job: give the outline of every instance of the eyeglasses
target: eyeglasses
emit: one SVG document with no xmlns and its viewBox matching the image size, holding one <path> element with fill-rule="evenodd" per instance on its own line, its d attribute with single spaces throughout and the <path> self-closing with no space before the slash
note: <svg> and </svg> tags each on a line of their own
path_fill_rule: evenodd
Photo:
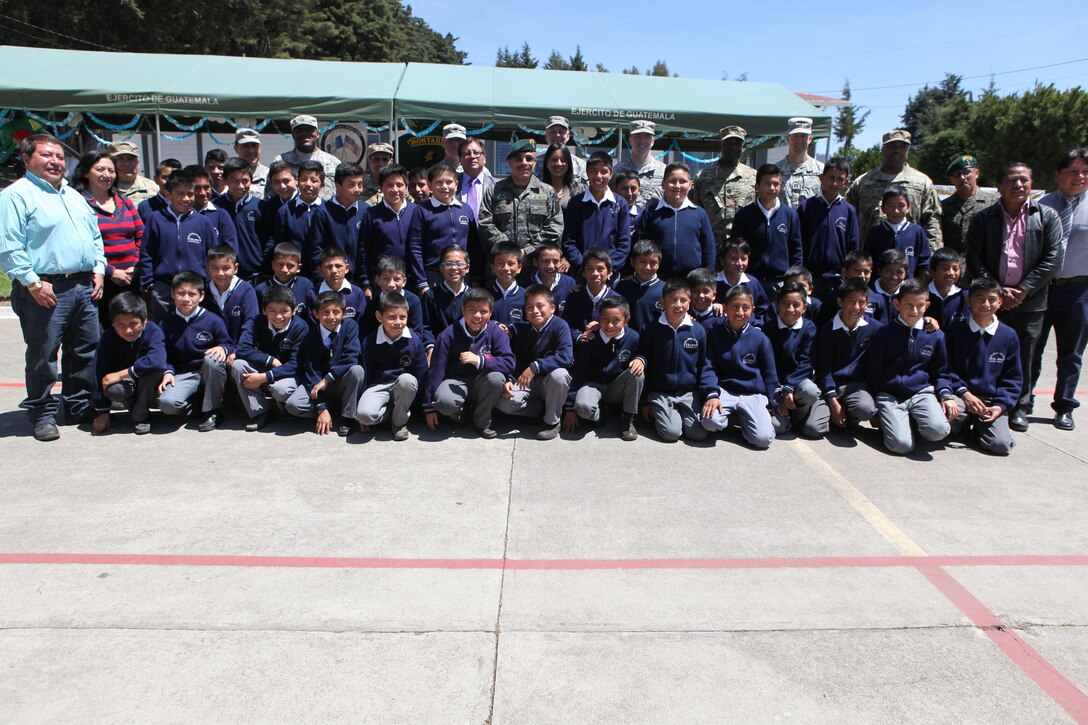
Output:
<svg viewBox="0 0 1088 725">
<path fill-rule="evenodd" d="M 465 268 L 469 265 L 463 262 L 441 262 L 439 266 L 442 268 L 451 269 L 456 269 Z"/>
<path fill-rule="evenodd" d="M 483 151 L 465 150 L 467 151 L 463 151 L 461 155 L 467 157 L 481 157 L 485 155 Z"/>
</svg>

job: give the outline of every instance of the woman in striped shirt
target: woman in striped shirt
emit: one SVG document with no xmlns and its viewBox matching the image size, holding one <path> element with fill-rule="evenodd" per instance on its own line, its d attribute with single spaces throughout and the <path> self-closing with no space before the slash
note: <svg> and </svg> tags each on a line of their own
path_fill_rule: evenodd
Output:
<svg viewBox="0 0 1088 725">
<path fill-rule="evenodd" d="M 100 319 L 104 328 L 109 327 L 108 306 L 111 298 L 125 291 L 140 292 L 136 269 L 143 235 L 143 222 L 131 201 L 117 193 L 115 186 L 116 172 L 113 162 L 106 150 L 84 153 L 72 177 L 72 186 L 81 191 L 96 214 L 103 241 L 106 263 L 105 283 L 102 298 L 99 303 Z"/>
</svg>

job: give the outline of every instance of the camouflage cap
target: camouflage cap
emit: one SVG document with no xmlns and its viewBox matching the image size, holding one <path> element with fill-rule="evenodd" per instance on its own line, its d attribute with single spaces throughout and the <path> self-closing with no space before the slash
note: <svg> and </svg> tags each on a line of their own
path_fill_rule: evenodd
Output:
<svg viewBox="0 0 1088 725">
<path fill-rule="evenodd" d="M 884 134 L 882 138 L 882 146 L 896 142 L 902 142 L 910 145 L 911 141 L 911 134 L 907 131 L 902 129 L 898 129 Z"/>
<path fill-rule="evenodd" d="M 511 145 L 506 158 L 509 159 L 517 155 L 528 152 L 535 154 L 537 150 L 535 141 L 532 139 L 522 139 L 515 142 Z"/>
<path fill-rule="evenodd" d="M 642 133 L 645 134 L 655 135 L 656 124 L 648 120 L 640 120 L 633 120 L 630 125 L 629 136 Z"/>
<path fill-rule="evenodd" d="M 806 117 L 794 117 L 787 120 L 788 130 L 788 135 L 802 134 L 812 135 L 813 119 Z"/>
<path fill-rule="evenodd" d="M 720 140 L 723 141 L 730 138 L 738 138 L 743 141 L 747 136 L 747 131 L 743 128 L 739 126 L 728 126 L 720 129 Z"/>
<path fill-rule="evenodd" d="M 247 128 L 241 128 L 236 131 L 235 138 L 235 144 L 248 144 L 252 143 L 261 144 L 261 140 L 259 135 L 255 130 Z"/>
<path fill-rule="evenodd" d="M 548 118 L 545 124 L 546 129 L 556 125 L 559 125 L 568 129 L 570 128 L 570 124 L 567 118 L 559 115 L 553 115 Z"/>
<path fill-rule="evenodd" d="M 961 155 L 954 158 L 948 166 L 946 170 L 946 176 L 950 176 L 955 172 L 964 169 L 978 169 L 978 164 L 976 158 L 970 155 Z"/>
<path fill-rule="evenodd" d="M 108 153 L 113 158 L 126 155 L 139 156 L 139 149 L 134 143 L 126 141 L 114 142 L 108 145 Z"/>
<path fill-rule="evenodd" d="M 310 126 L 316 129 L 318 126 L 317 119 L 310 115 L 298 115 L 291 120 L 290 127 L 293 130 L 298 127 L 303 126 Z"/>
<path fill-rule="evenodd" d="M 463 126 L 456 123 L 445 124 L 443 128 L 443 139 L 467 139 L 466 128 Z"/>
<path fill-rule="evenodd" d="M 394 155 L 394 150 L 391 144 L 384 142 L 371 143 L 367 148 L 367 156 L 377 153 L 385 153 L 391 156 Z"/>
</svg>

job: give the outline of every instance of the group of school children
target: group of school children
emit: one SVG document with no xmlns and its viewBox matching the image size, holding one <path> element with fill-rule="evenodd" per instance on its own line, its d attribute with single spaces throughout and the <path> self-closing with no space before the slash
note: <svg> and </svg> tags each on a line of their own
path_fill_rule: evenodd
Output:
<svg viewBox="0 0 1088 725">
<path fill-rule="evenodd" d="M 950 249 L 907 255 L 897 243 L 871 239 L 870 253 L 857 248 L 841 257 L 839 275 L 814 276 L 795 262 L 782 275 L 749 275 L 753 246 L 737 235 L 717 248 L 718 273 L 708 265 L 703 240 L 674 239 L 668 256 L 654 240 L 637 237 L 637 220 L 588 239 L 567 233 L 563 243 L 539 243 L 527 260 L 522 246 L 507 240 L 482 253 L 475 223 L 406 224 L 408 171 L 392 164 L 378 176 L 384 203 L 363 215 L 357 234 L 335 233 L 318 249 L 283 240 L 259 248 L 214 243 L 199 257 L 181 225 L 149 224 L 141 255 L 142 285 L 151 292 L 152 315 L 142 297 L 130 292 L 113 297 L 96 358 L 95 433 L 111 428 L 110 408 L 128 407 L 137 433 L 148 433 L 152 406 L 169 415 L 199 415 L 199 431 L 212 431 L 222 423 L 224 399 L 236 396 L 251 431 L 263 429 L 277 414 L 316 418 L 316 433 L 347 435 L 389 424 L 394 441 L 407 440 L 411 411 L 421 409 L 428 429 L 468 423 L 484 438 L 494 438 L 493 413 L 542 418 L 538 439 L 547 440 L 616 411 L 622 440 L 637 439 L 636 419 L 645 417 L 661 440 L 700 439 L 735 424 L 749 446 L 766 450 L 777 436 L 792 430 L 806 437 L 823 437 L 832 425 L 847 430 L 877 427 L 890 453 L 913 451 L 916 435 L 933 442 L 964 432 L 984 451 L 1007 455 L 1014 446 L 1006 418 L 1022 387 L 1017 337 L 995 317 L 1001 305 L 1000 285 L 985 277 L 960 290 L 962 260 Z M 466 210 L 454 201 L 456 170 L 439 163 L 428 174 L 436 201 L 425 206 L 460 219 Z M 187 218 L 193 179 L 179 170 L 165 182 L 166 218 Z M 889 189 L 883 206 L 892 226 L 907 213 L 902 192 Z M 315 198 L 324 178 L 313 163 L 299 173 L 299 189 Z M 610 174 L 595 173 L 588 192 L 600 201 L 606 192 Z M 776 253 L 797 262 L 800 250 L 761 250 L 763 260 Z M 612 167 L 608 155 L 595 153 L 586 167 Z M 244 178 L 248 168 L 236 163 L 228 170 Z M 671 278 L 657 276 L 667 256 Z M 616 254 L 622 236 L 631 253 Z M 577 248 L 576 266 L 564 249 Z M 337 189 L 350 182 L 337 173 Z"/>
</svg>

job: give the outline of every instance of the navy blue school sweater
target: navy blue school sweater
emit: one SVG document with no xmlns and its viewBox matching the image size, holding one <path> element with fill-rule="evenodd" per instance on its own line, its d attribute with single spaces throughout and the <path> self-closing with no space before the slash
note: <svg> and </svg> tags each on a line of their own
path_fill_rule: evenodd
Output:
<svg viewBox="0 0 1088 725">
<path fill-rule="evenodd" d="M 170 201 L 161 192 L 153 196 L 145 199 L 137 205 L 137 212 L 145 225 L 152 214 L 156 212 L 164 210 L 170 206 Z"/>
<path fill-rule="evenodd" d="M 550 287 L 556 307 L 555 315 L 561 316 L 565 308 L 567 299 L 571 292 L 577 287 L 577 283 L 574 278 L 564 274 L 559 274 L 554 285 Z M 523 275 L 518 280 L 519 284 L 526 289 L 530 286 L 536 284 L 541 284 L 545 286 L 540 277 L 539 273 L 535 272 Z"/>
<path fill-rule="evenodd" d="M 932 281 L 929 286 L 930 292 L 930 306 L 925 315 L 937 320 L 942 329 L 946 329 L 955 323 L 963 321 L 972 315 L 967 305 L 968 295 L 968 290 L 958 289 L 945 298 L 940 297 Z"/>
<path fill-rule="evenodd" d="M 629 235 L 632 244 L 638 239 L 637 235 L 638 225 L 641 219 L 644 209 L 639 209 L 637 205 L 631 206 L 629 204 L 628 214 L 626 218 Z M 622 268 L 617 268 L 618 271 Z"/>
<path fill-rule="evenodd" d="M 568 294 L 562 316 L 570 328 L 575 338 L 582 333 L 590 322 L 599 321 L 600 305 L 606 298 L 622 298 L 621 294 L 609 287 L 605 287 L 603 295 L 595 301 L 591 296 L 585 283 Z"/>
<path fill-rule="evenodd" d="M 408 326 L 414 335 L 418 336 L 419 340 L 426 350 L 434 347 L 434 336 L 426 325 L 425 320 L 424 304 L 418 296 L 405 288 L 401 292 L 405 297 L 408 303 Z M 358 318 L 361 336 L 365 338 L 381 325 L 375 314 L 380 310 L 380 302 L 381 294 L 375 292 L 372 297 L 366 301 L 363 313 Z"/>
<path fill-rule="evenodd" d="M 319 261 L 323 251 L 326 247 L 334 247 L 343 251 L 348 264 L 353 265 L 349 280 L 358 281 L 362 272 L 357 268 L 359 231 L 363 213 L 358 202 L 346 209 L 334 198 L 323 203 L 310 213 L 310 222 L 303 248 L 303 264 L 312 270 L 311 277 L 316 283 L 320 281 Z"/>
<path fill-rule="evenodd" d="M 893 321 L 880 328 L 872 335 L 866 363 L 867 375 L 867 389 L 874 397 L 881 393 L 887 393 L 902 402 L 932 385 L 938 397 L 949 393 L 947 348 L 943 331 L 928 332 L 923 328 L 907 326 L 897 315 Z"/>
<path fill-rule="evenodd" d="M 259 200 L 258 205 L 259 216 L 258 229 L 258 235 L 269 250 L 269 263 L 271 260 L 271 249 L 281 240 L 276 239 L 276 227 L 279 210 L 287 204 L 278 195 L 274 194 Z"/>
<path fill-rule="evenodd" d="M 869 303 L 865 312 L 878 321 L 884 324 L 888 324 L 898 316 L 898 312 L 893 303 L 896 295 L 884 293 L 879 286 L 879 278 L 874 278 L 869 297 Z"/>
<path fill-rule="evenodd" d="M 294 295 L 296 303 L 295 314 L 305 316 L 307 309 L 307 303 L 314 289 L 314 285 L 309 279 L 301 274 L 297 274 L 288 284 L 282 284 L 273 277 L 256 285 L 255 290 L 259 303 L 264 289 L 272 285 L 289 287 Z"/>
<path fill-rule="evenodd" d="M 659 303 L 663 292 L 664 283 L 660 277 L 655 277 L 648 282 L 643 283 L 633 276 L 621 280 L 616 284 L 615 290 L 627 300 L 631 314 L 630 327 L 642 333 L 645 327 L 657 320 L 662 311 Z"/>
<path fill-rule="evenodd" d="M 297 372 L 301 347 L 310 327 L 303 318 L 296 316 L 291 319 L 286 327 L 279 331 L 272 330 L 266 319 L 262 316 L 249 321 L 243 328 L 237 347 L 237 357 L 244 360 L 260 372 L 264 372 L 269 383 L 295 376 Z M 272 367 L 273 360 L 277 360 L 282 364 L 277 367 Z"/>
<path fill-rule="evenodd" d="M 297 197 L 282 205 L 277 212 L 273 230 L 274 243 L 290 242 L 298 246 L 303 252 L 301 261 L 303 269 L 301 273 L 310 278 L 316 278 L 319 273 L 314 267 L 315 261 L 313 251 L 307 245 L 307 237 L 312 219 L 321 205 L 320 198 L 312 205 L 302 201 L 301 197 Z"/>
<path fill-rule="evenodd" d="M 321 332 L 322 327 L 319 323 L 311 327 L 303 341 L 299 359 L 299 370 L 295 380 L 308 391 L 323 379 L 332 384 L 342 378 L 352 366 L 360 364 L 361 358 L 361 344 L 358 327 L 354 320 L 346 317 L 341 322 L 335 338 L 330 347 L 325 344 Z M 327 388 L 318 397 L 317 406 L 320 411 L 328 407 Z"/>
<path fill-rule="evenodd" d="M 835 321 L 840 319 L 836 313 L 835 318 L 826 322 L 817 333 L 815 352 L 815 382 L 820 387 L 822 398 L 838 397 L 837 388 L 849 384 L 865 384 L 867 380 L 866 354 L 869 348 L 872 336 L 884 324 L 868 316 L 863 318 L 866 324 L 858 323 L 853 330 L 847 329 L 844 325 L 836 326 Z"/>
<path fill-rule="evenodd" d="M 817 324 L 823 320 L 822 308 L 823 304 L 821 300 L 806 294 L 807 308 L 803 318 Z"/>
<path fill-rule="evenodd" d="M 395 382 L 400 375 L 406 373 L 413 375 L 421 388 L 425 385 L 428 367 L 425 349 L 419 337 L 406 328 L 398 339 L 389 342 L 381 329 L 368 333 L 363 343 L 362 363 L 365 373 L 365 388 Z M 379 341 L 380 337 L 386 341 Z"/>
<path fill-rule="evenodd" d="M 557 369 L 571 367 L 573 360 L 573 345 L 569 326 L 560 318 L 553 315 L 539 330 L 527 321 L 517 323 L 511 327 L 511 348 L 516 358 L 515 369 L 508 377 L 513 381 L 527 368 L 531 368 L 536 376 L 546 375 Z"/>
<path fill-rule="evenodd" d="M 165 372 L 175 374 L 200 371 L 205 354 L 209 349 L 219 346 L 224 348 L 228 356 L 235 352 L 235 346 L 222 319 L 214 314 L 201 307 L 196 310 L 188 322 L 176 310 L 162 319 L 161 326 L 165 337 L 167 356 L 167 366 Z"/>
<path fill-rule="evenodd" d="M 418 205 L 420 217 L 420 246 L 423 268 L 429 270 L 438 270 L 441 259 L 441 252 L 448 246 L 455 244 L 465 250 L 471 273 L 482 275 L 487 256 L 482 254 L 478 224 L 471 207 L 456 200 L 452 204 L 446 205 L 432 197 L 425 202 Z"/>
<path fill-rule="evenodd" d="M 989 405 L 999 405 L 1005 413 L 1017 406 L 1023 382 L 1018 335 L 1007 324 L 1000 323 L 992 335 L 984 330 L 973 331 L 968 320 L 953 322 L 946 330 L 946 338 L 950 363 L 950 381 L 953 392 L 961 396 L 967 392 L 976 395 Z"/>
<path fill-rule="evenodd" d="M 753 312 L 751 324 L 760 326 L 768 315 L 768 310 L 772 305 L 762 285 L 759 280 L 743 272 L 737 283 L 746 285 L 753 299 Z M 731 287 L 723 272 L 719 272 L 716 278 L 716 301 L 724 304 L 725 296 Z"/>
<path fill-rule="evenodd" d="M 233 219 L 225 210 L 210 202 L 204 208 L 196 211 L 211 221 L 216 231 L 216 243 L 228 245 L 237 252 L 238 248 L 238 238 Z"/>
<path fill-rule="evenodd" d="M 855 208 L 840 196 L 829 205 L 821 193 L 803 201 L 797 209 L 801 232 L 804 266 L 810 270 L 815 277 L 837 277 L 845 265 L 845 258 L 849 252 L 860 248 L 858 217 Z"/>
<path fill-rule="evenodd" d="M 654 200 L 641 215 L 636 238 L 652 240 L 661 248 L 661 261 L 658 273 L 663 279 L 686 276 L 691 270 L 701 267 L 713 268 L 715 261 L 715 239 L 709 218 L 705 210 L 692 204 L 683 207 L 677 212 L 660 200 Z"/>
<path fill-rule="evenodd" d="M 779 384 L 775 363 L 775 355 L 769 340 L 763 332 L 749 323 L 738 332 L 730 327 L 726 318 L 722 317 L 706 324 L 708 351 L 707 355 L 715 380 L 715 389 L 709 397 L 719 397 L 719 389 L 733 395 L 765 395 L 769 402 L 774 400 Z"/>
<path fill-rule="evenodd" d="M 409 278 L 419 290 L 427 287 L 427 279 L 421 256 L 421 218 L 420 205 L 408 201 L 397 214 L 383 201 L 374 206 L 368 207 L 363 214 L 358 233 L 356 276 L 361 287 L 377 279 L 377 263 L 382 256 L 391 255 L 404 260 Z"/>
<path fill-rule="evenodd" d="M 341 287 L 340 291 L 345 304 L 345 318 L 352 318 L 356 322 L 366 309 L 367 299 L 362 289 L 355 285 Z M 316 298 L 324 291 L 328 291 L 329 287 L 325 282 L 321 282 L 307 297 L 306 305 L 312 317 L 316 314 Z M 316 323 L 316 316 L 313 321 Z"/>
<path fill-rule="evenodd" d="M 243 279 L 249 279 L 268 271 L 271 251 L 270 240 L 261 236 L 261 219 L 260 200 L 250 194 L 235 203 L 228 192 L 215 198 L 214 203 L 229 214 L 234 224 L 238 240 L 237 250 L 238 254 L 239 274 Z"/>
<path fill-rule="evenodd" d="M 462 317 L 464 297 L 469 288 L 467 284 L 463 285 L 460 293 L 454 293 L 444 281 L 429 289 L 422 299 L 423 309 L 423 323 L 435 339 L 444 330 Z"/>
<path fill-rule="evenodd" d="M 439 334 L 432 355 L 429 375 L 424 394 L 423 405 L 425 410 L 432 411 L 435 391 L 444 379 L 470 379 L 484 372 L 498 372 L 507 376 L 514 372 L 515 357 L 512 351 L 509 336 L 493 321 L 489 321 L 482 331 L 474 336 L 469 334 L 462 319 L 452 324 Z M 480 368 L 459 361 L 463 352 L 471 352 L 481 357 Z"/>
<path fill-rule="evenodd" d="M 146 289 L 151 287 L 154 281 L 170 283 L 175 275 L 181 272 L 194 272 L 207 280 L 206 263 L 207 253 L 215 244 L 215 231 L 207 218 L 192 211 L 187 212 L 179 218 L 169 208 L 151 215 L 145 226 L 143 240 L 140 251 L 139 272 L 140 286 Z"/>
<path fill-rule="evenodd" d="M 491 280 L 486 287 L 495 299 L 491 321 L 508 326 L 524 320 L 525 288 L 515 281 L 513 288 L 504 292 L 496 280 Z"/>
<path fill-rule="evenodd" d="M 906 254 L 908 262 L 907 277 L 921 276 L 929 267 L 931 255 L 929 242 L 924 229 L 919 225 L 909 221 L 901 232 L 893 229 L 888 222 L 884 221 L 874 227 L 867 233 L 864 245 L 865 251 L 875 260 L 879 257 L 880 253 L 889 249 L 898 249 Z"/>
<path fill-rule="evenodd" d="M 661 393 L 669 395 L 681 395 L 693 392 L 696 405 L 701 405 L 709 395 L 717 395 L 717 381 L 712 367 L 708 359 L 707 336 L 703 326 L 695 323 L 688 318 L 676 329 L 666 322 L 662 313 L 659 318 L 645 325 L 639 332 L 638 358 L 644 362 L 646 379 L 645 389 L 646 393 Z"/>
<path fill-rule="evenodd" d="M 131 377 L 137 380 L 147 376 L 154 376 L 156 385 L 167 366 L 167 359 L 164 332 L 155 322 L 147 321 L 139 337 L 131 343 L 123 340 L 112 327 L 106 329 L 99 340 L 94 357 L 95 385 L 93 395 L 93 403 L 96 411 L 101 412 L 110 410 L 111 402 L 105 395 L 101 383 L 104 375 L 126 369 Z"/>
<path fill-rule="evenodd" d="M 584 252 L 597 248 L 606 250 L 610 255 L 614 269 L 622 269 L 630 253 L 631 236 L 629 206 L 625 199 L 614 195 L 611 200 L 603 199 L 599 207 L 595 202 L 586 200 L 582 194 L 570 200 L 564 212 L 564 229 L 562 243 L 563 252 L 573 268 L 581 268 Z"/>
<path fill-rule="evenodd" d="M 565 407 L 569 409 L 573 408 L 577 390 L 589 383 L 607 385 L 614 381 L 620 374 L 627 370 L 632 360 L 637 356 L 640 337 L 636 330 L 624 328 L 622 336 L 606 341 L 598 331 L 592 340 L 576 343 L 573 366 L 571 370 L 571 383 Z"/>
<path fill-rule="evenodd" d="M 229 334 L 233 342 L 238 343 L 245 323 L 256 318 L 261 314 L 257 296 L 252 286 L 244 280 L 239 280 L 238 284 L 229 292 L 224 300 L 223 308 L 219 305 L 210 289 L 206 290 L 201 305 L 220 317 L 225 323 Z"/>
<path fill-rule="evenodd" d="M 782 278 L 790 266 L 801 264 L 803 260 L 803 252 L 799 217 L 796 212 L 786 204 L 779 204 L 768 221 L 757 200 L 737 210 L 731 233 L 732 238 L 744 238 L 752 248 L 746 273 L 762 280 Z"/>
<path fill-rule="evenodd" d="M 817 331 L 813 322 L 803 318 L 800 328 L 782 328 L 779 319 L 776 315 L 760 328 L 770 341 L 774 356 L 775 370 L 779 380 L 779 391 L 790 394 L 803 382 L 812 378 L 814 366 L 813 359 L 814 347 Z"/>
</svg>

